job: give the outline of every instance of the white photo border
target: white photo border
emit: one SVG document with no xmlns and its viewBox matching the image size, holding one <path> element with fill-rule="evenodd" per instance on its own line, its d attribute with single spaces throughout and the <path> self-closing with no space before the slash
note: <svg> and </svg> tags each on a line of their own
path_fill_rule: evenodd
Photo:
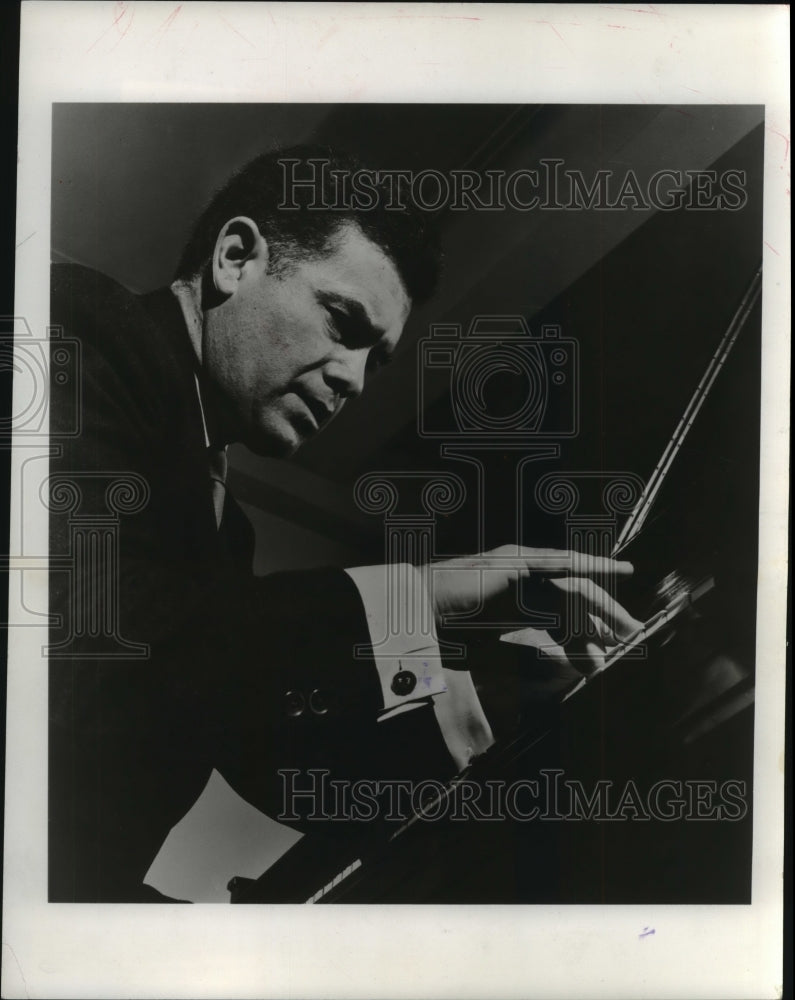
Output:
<svg viewBox="0 0 795 1000">
<path fill-rule="evenodd" d="M 775 997 L 780 986 L 783 834 L 784 690 L 789 405 L 789 9 L 782 5 L 380 4 L 118 2 L 23 3 L 20 66 L 16 313 L 38 331 L 48 325 L 51 110 L 53 102 L 455 102 L 764 104 L 766 109 L 764 235 L 762 436 L 752 905 L 744 906 L 280 907 L 74 905 L 46 904 L 46 666 L 40 656 L 43 628 L 11 629 L 9 639 L 6 820 L 5 830 L 3 996 L 96 997 L 483 997 Z M 13 490 L 25 455 L 17 448 L 12 459 L 12 554 L 20 512 Z M 25 524 L 41 551 L 47 551 L 47 523 Z M 647 925 L 655 936 L 638 937 Z"/>
</svg>

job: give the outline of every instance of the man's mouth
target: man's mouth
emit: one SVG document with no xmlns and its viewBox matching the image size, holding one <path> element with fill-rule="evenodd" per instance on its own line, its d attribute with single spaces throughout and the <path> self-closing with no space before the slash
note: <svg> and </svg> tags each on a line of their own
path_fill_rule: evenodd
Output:
<svg viewBox="0 0 795 1000">
<path fill-rule="evenodd" d="M 320 430 L 333 416 L 335 411 L 334 407 L 328 405 L 322 401 L 310 395 L 300 395 L 300 398 L 311 415 L 313 421 L 317 430 Z"/>
</svg>

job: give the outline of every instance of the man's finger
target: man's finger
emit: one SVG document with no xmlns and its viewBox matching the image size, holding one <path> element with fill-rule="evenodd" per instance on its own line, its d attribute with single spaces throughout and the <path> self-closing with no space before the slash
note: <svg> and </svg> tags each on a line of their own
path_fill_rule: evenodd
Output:
<svg viewBox="0 0 795 1000">
<path fill-rule="evenodd" d="M 614 560 L 607 557 L 595 556 L 572 550 L 538 549 L 518 546 L 517 555 L 525 559 L 527 568 L 532 571 L 569 574 L 573 576 L 604 576 L 613 575 L 625 577 L 631 575 L 634 571 L 633 565 L 627 561 Z"/>
<path fill-rule="evenodd" d="M 585 643 L 585 647 L 591 666 L 591 672 L 597 672 L 605 668 L 605 650 L 596 643 L 590 641 Z"/>
<path fill-rule="evenodd" d="M 589 579 L 574 577 L 559 577 L 550 579 L 549 583 L 565 593 L 574 594 L 584 601 L 589 612 L 598 616 L 619 638 L 627 639 L 642 627 L 642 623 L 632 616 L 602 588 Z"/>
</svg>

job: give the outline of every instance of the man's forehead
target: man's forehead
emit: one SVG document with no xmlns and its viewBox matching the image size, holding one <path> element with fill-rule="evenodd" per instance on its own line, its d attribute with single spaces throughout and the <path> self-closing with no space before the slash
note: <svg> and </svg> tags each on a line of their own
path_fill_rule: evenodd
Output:
<svg viewBox="0 0 795 1000">
<path fill-rule="evenodd" d="M 387 334 L 397 325 L 402 329 L 411 307 L 411 302 L 396 266 L 385 250 L 369 237 L 354 223 L 344 223 L 335 234 L 326 254 L 316 259 L 318 281 L 327 293 L 358 304 L 369 324 Z"/>
</svg>

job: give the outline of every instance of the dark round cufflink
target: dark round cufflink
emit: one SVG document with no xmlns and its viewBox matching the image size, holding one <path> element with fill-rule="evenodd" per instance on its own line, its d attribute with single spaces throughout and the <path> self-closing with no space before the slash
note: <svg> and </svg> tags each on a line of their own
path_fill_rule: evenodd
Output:
<svg viewBox="0 0 795 1000">
<path fill-rule="evenodd" d="M 399 696 L 404 696 L 410 694 L 416 686 L 417 682 L 417 677 L 412 671 L 400 670 L 393 678 L 391 682 L 391 689 L 393 693 Z"/>
</svg>

